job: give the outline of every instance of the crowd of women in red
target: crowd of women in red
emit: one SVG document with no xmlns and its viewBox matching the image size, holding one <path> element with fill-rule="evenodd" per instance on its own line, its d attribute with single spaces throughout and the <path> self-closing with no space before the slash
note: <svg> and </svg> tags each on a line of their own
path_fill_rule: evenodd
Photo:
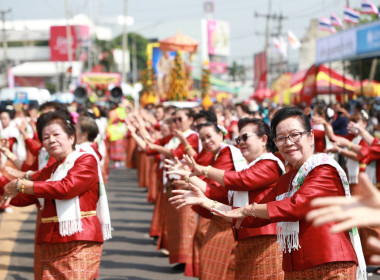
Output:
<svg viewBox="0 0 380 280">
<path fill-rule="evenodd" d="M 375 136 L 377 127 L 373 126 L 374 134 L 368 131 L 370 118 L 364 108 L 358 107 L 350 114 L 338 104 L 331 107 L 316 105 L 312 108 L 280 107 L 272 106 L 253 112 L 245 103 L 221 105 L 217 104 L 206 110 L 199 106 L 194 108 L 153 106 L 135 109 L 127 101 L 105 113 L 95 106 L 89 110 L 77 110 L 72 114 L 62 105 L 53 102 L 41 105 L 38 120 L 36 108 L 29 108 L 28 116 L 22 109 L 6 108 L 0 112 L 1 128 L 1 167 L 0 188 L 4 210 L 10 212 L 9 205 L 20 206 L 35 204 L 37 208 L 35 251 L 35 279 L 96 279 L 101 258 L 103 241 L 111 237 L 111 227 L 105 186 L 110 168 L 137 168 L 139 186 L 147 189 L 147 201 L 154 204 L 149 234 L 156 241 L 157 249 L 167 255 L 175 268 L 184 270 L 184 275 L 204 279 L 367 279 L 366 263 L 380 263 L 373 251 L 379 248 L 379 219 L 374 213 L 380 213 L 379 193 L 376 189 L 380 174 L 377 162 L 380 158 L 379 141 Z M 372 213 L 371 219 L 362 213 Z M 80 254 L 80 265 L 75 265 Z"/>
<path fill-rule="evenodd" d="M 333 223 L 328 223 L 315 227 L 312 220 L 305 218 L 312 209 L 312 201 L 317 198 L 331 196 L 335 198 L 361 194 L 360 174 L 367 174 L 376 187 L 378 171 L 376 162 L 380 157 L 371 152 L 376 141 L 368 136 L 368 113 L 359 107 L 351 115 L 338 104 L 331 107 L 316 105 L 310 113 L 310 108 L 287 107 L 280 109 L 276 107 L 269 108 L 266 114 L 250 111 L 247 105 L 241 103 L 234 106 L 215 106 L 206 111 L 199 107 L 193 108 L 153 107 L 132 111 L 126 119 L 127 132 L 127 148 L 137 147 L 133 157 L 127 153 L 127 167 L 137 167 L 141 187 L 149 188 L 147 199 L 155 205 L 149 234 L 157 240 L 157 249 L 167 253 L 171 264 L 183 264 L 185 275 L 207 279 L 367 279 L 366 266 L 373 252 L 366 241 L 372 236 L 379 237 L 380 229 L 369 225 L 334 234 L 330 233 Z"/>
</svg>

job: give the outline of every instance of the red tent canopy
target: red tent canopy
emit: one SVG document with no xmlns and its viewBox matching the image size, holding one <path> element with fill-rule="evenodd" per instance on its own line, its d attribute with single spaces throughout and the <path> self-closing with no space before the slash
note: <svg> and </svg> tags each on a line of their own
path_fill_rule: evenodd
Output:
<svg viewBox="0 0 380 280">
<path fill-rule="evenodd" d="M 342 75 L 336 71 L 324 65 L 317 66 L 313 64 L 306 72 L 303 79 L 303 85 L 299 93 L 300 97 L 300 101 L 310 104 L 312 99 L 315 95 L 322 94 L 334 94 L 340 98 L 343 93 L 352 94 L 355 90 L 357 82 L 346 77 Z"/>
<path fill-rule="evenodd" d="M 191 53 L 196 52 L 198 44 L 198 43 L 199 42 L 192 38 L 187 36 L 180 33 L 177 34 L 177 35 L 164 39 L 158 43 L 160 43 L 160 49 L 164 50 L 173 51 L 182 51 L 189 52 Z"/>
</svg>

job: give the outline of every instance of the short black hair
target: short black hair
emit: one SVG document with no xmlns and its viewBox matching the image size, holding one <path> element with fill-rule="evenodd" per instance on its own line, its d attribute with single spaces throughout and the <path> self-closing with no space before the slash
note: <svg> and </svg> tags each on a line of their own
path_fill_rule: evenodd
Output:
<svg viewBox="0 0 380 280">
<path fill-rule="evenodd" d="M 208 122 L 201 124 L 197 127 L 199 133 L 201 129 L 205 127 L 212 127 L 216 133 L 219 133 L 223 131 L 219 128 L 219 126 L 214 122 Z M 224 135 L 222 132 L 223 136 L 223 141 L 224 139 Z"/>
<path fill-rule="evenodd" d="M 194 116 L 194 121 L 195 121 L 201 118 L 205 118 L 207 122 L 210 122 L 217 123 L 217 119 L 216 114 L 212 111 L 201 110 L 199 113 Z"/>
<path fill-rule="evenodd" d="M 276 128 L 279 123 L 284 120 L 291 117 L 297 117 L 299 118 L 304 129 L 307 131 L 311 130 L 311 127 L 310 120 L 307 116 L 303 114 L 302 110 L 296 107 L 285 107 L 283 108 L 278 110 L 274 115 L 271 122 L 271 129 L 274 136 L 275 138 L 276 136 Z"/>
<path fill-rule="evenodd" d="M 243 102 L 239 103 L 235 105 L 236 109 L 238 107 L 240 107 L 244 113 L 249 114 L 250 111 L 248 105 Z"/>
<path fill-rule="evenodd" d="M 39 109 L 41 111 L 43 111 L 49 108 L 53 108 L 55 110 L 53 111 L 62 110 L 67 110 L 66 106 L 64 104 L 52 101 L 48 101 L 50 102 L 46 102 L 41 105 Z"/>
<path fill-rule="evenodd" d="M 187 116 L 189 118 L 193 118 L 194 120 L 194 115 L 193 111 L 189 108 L 181 108 L 177 110 L 177 112 L 179 111 L 183 111 Z"/>
<path fill-rule="evenodd" d="M 259 136 L 267 135 L 267 139 L 266 146 L 267 151 L 273 153 L 277 151 L 277 148 L 273 141 L 273 133 L 266 122 L 262 119 L 256 118 L 243 118 L 239 120 L 238 124 L 239 132 L 244 127 L 249 124 L 252 124 L 257 126 L 257 130 L 255 133 Z"/>
<path fill-rule="evenodd" d="M 15 116 L 15 110 L 13 106 L 11 105 L 7 105 L 6 107 L 0 110 L 0 114 L 5 112 L 6 113 L 9 115 L 10 119 L 12 119 L 13 120 Z"/>
<path fill-rule="evenodd" d="M 38 136 L 42 144 L 43 142 L 43 136 L 42 134 L 45 127 L 53 123 L 56 123 L 60 125 L 65 132 L 69 137 L 73 135 L 74 137 L 74 142 L 72 148 L 75 149 L 76 142 L 76 138 L 75 127 L 73 121 L 69 112 L 64 110 L 57 110 L 59 111 L 54 111 L 41 114 L 37 121 L 37 130 Z"/>
</svg>

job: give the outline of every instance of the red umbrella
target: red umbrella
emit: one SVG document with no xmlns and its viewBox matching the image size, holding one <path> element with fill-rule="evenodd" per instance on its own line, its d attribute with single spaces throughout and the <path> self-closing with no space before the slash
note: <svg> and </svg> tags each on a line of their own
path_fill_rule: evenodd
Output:
<svg viewBox="0 0 380 280">
<path fill-rule="evenodd" d="M 197 50 L 198 42 L 194 39 L 185 35 L 178 33 L 177 35 L 167 38 L 159 42 L 160 44 L 160 49 L 164 50 L 173 51 L 183 51 L 192 53 L 196 51 Z"/>
</svg>

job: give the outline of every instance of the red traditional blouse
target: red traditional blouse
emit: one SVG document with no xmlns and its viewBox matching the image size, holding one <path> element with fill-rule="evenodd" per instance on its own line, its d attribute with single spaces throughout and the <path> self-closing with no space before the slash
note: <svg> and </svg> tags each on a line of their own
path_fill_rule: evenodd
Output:
<svg viewBox="0 0 380 280">
<path fill-rule="evenodd" d="M 249 168 L 239 172 L 233 171 L 226 171 L 224 175 L 224 185 L 227 190 L 247 191 L 249 195 L 249 203 L 251 204 L 254 202 L 259 203 L 277 184 L 280 176 L 282 175 L 282 171 L 277 162 L 269 159 L 267 160 L 261 160 Z M 242 228 L 237 231 L 237 238 L 238 240 L 260 235 L 276 235 L 276 223 L 273 223 L 266 226 L 255 228 Z"/>
<path fill-rule="evenodd" d="M 199 136 L 195 133 L 193 133 L 186 138 L 189 144 L 190 145 L 191 145 L 196 152 L 198 152 L 199 144 Z M 171 150 L 174 157 L 176 157 L 180 160 L 182 159 L 184 154 L 186 154 L 185 148 L 183 144 L 181 142 L 178 147 L 175 149 L 173 149 Z"/>
<path fill-rule="evenodd" d="M 357 258 L 353 247 L 350 241 L 348 232 L 344 232 L 335 234 L 330 234 L 330 229 L 333 223 L 326 224 L 317 228 L 305 220 L 305 215 L 311 210 L 310 201 L 317 197 L 334 196 L 344 196 L 344 190 L 338 174 L 334 167 L 327 165 L 322 165 L 314 168 L 306 177 L 303 184 L 299 189 L 292 197 L 275 202 L 276 196 L 288 192 L 291 183 L 297 171 L 293 170 L 280 177 L 279 182 L 275 188 L 264 198 L 261 203 L 268 202 L 267 207 L 270 219 L 256 219 L 252 217 L 248 217 L 243 220 L 243 227 L 256 227 L 268 224 L 268 223 L 286 221 L 290 222 L 299 221 L 299 237 L 300 249 L 283 253 L 283 271 L 296 271 L 305 270 L 318 265 L 331 262 L 344 262 L 353 261 L 357 263 Z"/>
<path fill-rule="evenodd" d="M 77 159 L 74 165 L 68 172 L 65 178 L 59 181 L 47 181 L 59 164 L 58 162 L 52 165 L 46 167 L 33 176 L 38 180 L 34 182 L 34 189 L 35 195 L 20 194 L 11 201 L 11 204 L 17 206 L 25 206 L 35 204 L 40 207 L 37 198 L 45 198 L 45 205 L 42 211 L 42 218 L 48 218 L 57 216 L 55 203 L 55 199 L 71 199 L 78 196 L 81 210 L 85 212 L 96 210 L 99 193 L 99 186 L 97 164 L 95 157 L 90 154 L 84 154 Z M 37 243 L 62 243 L 74 241 L 90 241 L 103 242 L 102 228 L 99 220 L 97 216 L 82 218 L 82 223 L 83 231 L 72 235 L 62 237 L 59 232 L 59 223 L 55 222 L 45 223 L 41 223 L 38 230 Z M 4 188 L 0 187 L 1 194 L 4 194 Z"/>
</svg>

